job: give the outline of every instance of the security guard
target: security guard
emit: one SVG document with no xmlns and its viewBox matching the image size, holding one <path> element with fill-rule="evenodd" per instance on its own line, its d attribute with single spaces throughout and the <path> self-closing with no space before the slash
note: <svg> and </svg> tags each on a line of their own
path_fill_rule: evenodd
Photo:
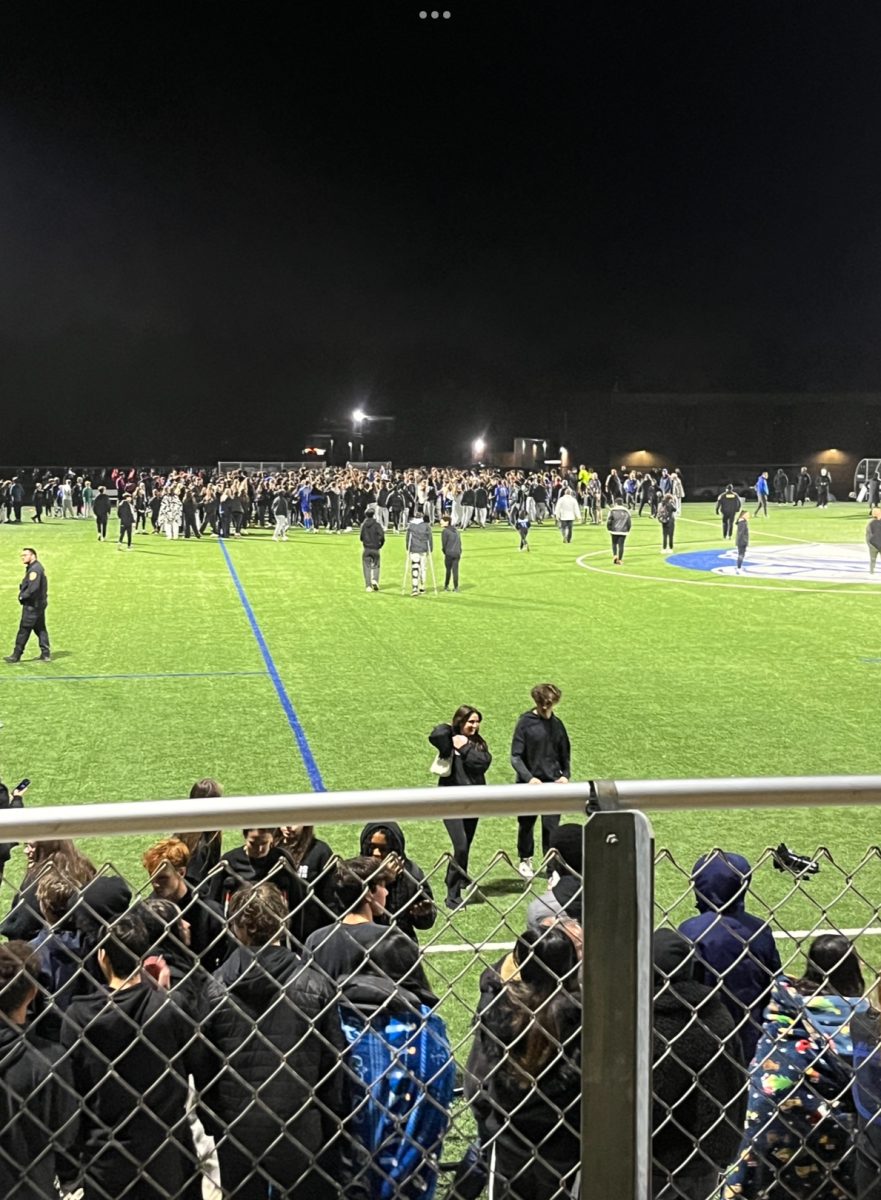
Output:
<svg viewBox="0 0 881 1200">
<path fill-rule="evenodd" d="M 23 606 L 20 624 L 13 653 L 3 660 L 10 664 L 19 662 L 31 632 L 35 633 L 39 639 L 41 663 L 51 661 L 49 639 L 45 621 L 45 612 L 48 601 L 48 588 L 46 574 L 33 548 L 24 548 L 21 555 L 26 572 L 19 589 L 19 603 Z"/>
<path fill-rule="evenodd" d="M 728 484 L 725 491 L 718 496 L 715 511 L 722 516 L 722 537 L 729 540 L 733 536 L 735 517 L 742 507 L 742 500 L 734 490 L 731 484 Z"/>
</svg>

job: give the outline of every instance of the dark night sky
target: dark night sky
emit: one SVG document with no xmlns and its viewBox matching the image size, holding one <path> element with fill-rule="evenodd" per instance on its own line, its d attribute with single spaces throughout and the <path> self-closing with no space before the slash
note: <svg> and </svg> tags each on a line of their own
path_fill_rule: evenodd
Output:
<svg viewBox="0 0 881 1200">
<path fill-rule="evenodd" d="M 0 378 L 4 451 L 22 461 L 298 456 L 305 435 L 363 405 L 397 418 L 395 457 L 433 457 L 491 427 L 505 444 L 563 405 L 578 419 L 579 397 L 591 390 L 881 390 L 880 12 L 871 4 L 788 2 L 613 4 L 448 2 L 451 20 L 419 20 L 420 3 L 374 0 L 356 4 L 53 4 L 18 1 L 0 11 L 0 269 Z"/>
</svg>

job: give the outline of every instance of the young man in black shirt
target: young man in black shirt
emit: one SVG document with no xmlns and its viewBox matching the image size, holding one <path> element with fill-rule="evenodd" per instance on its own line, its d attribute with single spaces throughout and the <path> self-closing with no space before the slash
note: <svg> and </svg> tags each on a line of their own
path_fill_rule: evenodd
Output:
<svg viewBox="0 0 881 1200">
<path fill-rule="evenodd" d="M 517 773 L 517 782 L 533 785 L 550 782 L 567 783 L 570 777 L 570 741 L 564 725 L 554 714 L 554 709 L 561 699 L 561 690 L 552 683 L 536 685 L 530 692 L 536 707 L 519 717 L 512 740 L 511 763 Z M 534 877 L 533 863 L 535 815 L 518 816 L 517 848 L 519 860 L 518 870 L 523 878 L 528 880 Z M 560 814 L 544 814 L 541 819 L 542 856 L 546 855 L 550 847 L 550 837 L 560 823 Z"/>
</svg>

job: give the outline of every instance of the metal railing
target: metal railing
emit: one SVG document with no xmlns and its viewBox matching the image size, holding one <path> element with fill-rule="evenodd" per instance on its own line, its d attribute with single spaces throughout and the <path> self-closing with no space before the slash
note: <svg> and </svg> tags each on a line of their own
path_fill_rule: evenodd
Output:
<svg viewBox="0 0 881 1200">
<path fill-rule="evenodd" d="M 390 821 L 554 813 L 583 814 L 581 892 L 572 894 L 548 926 L 578 911 L 583 939 L 579 995 L 580 1052 L 541 1025 L 541 1035 L 553 1051 L 525 1093 L 517 1037 L 504 1039 L 493 1009 L 520 995 L 506 1019 L 515 1021 L 529 983 L 523 963 L 523 882 L 502 850 L 472 883 L 495 926 L 477 942 L 464 936 L 459 913 L 438 912 L 417 953 L 419 968 L 427 970 L 442 1027 L 405 1023 L 404 1052 L 414 1053 L 416 1035 L 434 1037 L 435 1074 L 418 1080 L 419 1095 L 437 1119 L 435 1140 L 407 1175 L 387 1164 L 378 1173 L 360 1161 L 365 1135 L 330 1105 L 344 1163 L 329 1176 L 315 1145 L 307 1146 L 310 1198 L 326 1186 L 341 1195 L 338 1170 L 354 1181 L 351 1196 L 478 1195 L 487 1174 L 515 1200 L 576 1196 L 667 1200 L 723 1196 L 862 1197 L 858 1159 L 873 1148 L 868 1133 L 881 1118 L 881 1098 L 854 1072 L 859 1054 L 874 1058 L 849 1030 L 829 1049 L 837 1034 L 819 1019 L 829 1008 L 828 987 L 819 1017 L 797 977 L 805 944 L 832 931 L 852 941 L 881 935 L 881 850 L 870 848 L 858 863 L 837 863 L 828 852 L 788 860 L 771 846 L 745 871 L 736 858 L 739 847 L 706 845 L 707 863 L 727 877 L 734 890 L 726 901 L 702 897 L 700 865 L 678 863 L 668 851 L 654 852 L 648 811 L 691 808 L 881 804 L 881 775 L 780 778 L 632 781 L 517 787 L 433 788 L 12 809 L 0 812 L 0 842 L 238 828 Z M 280 1179 L 270 1152 L 264 1163 L 222 1114 L 210 1109 L 219 1087 L 202 1064 L 190 1076 L 189 1128 L 202 1132 L 188 1145 L 190 1172 L 164 1194 L 191 1199 L 193 1186 L 204 1196 L 281 1197 L 296 1181 Z M 801 1078 L 790 1081 L 756 1124 L 764 1051 L 794 1048 L 770 1036 L 761 1013 L 767 1002 L 772 1021 L 792 1020 L 811 1073 L 826 1082 L 822 1098 Z M 227 1011 L 237 983 L 204 983 L 213 1006 L 186 1038 L 200 1042 Z M 241 1088 L 258 1129 L 267 1104 L 255 1082 L 236 1078 L 236 1055 L 210 1069 Z M 879 957 L 864 948 L 862 989 L 843 998 L 865 1025 Z M 576 1122 L 580 1130 L 581 1194 L 575 1170 L 558 1143 Z M 414 884 L 417 897 L 450 872 L 449 854 L 441 855 Z M 730 904 L 756 906 L 755 932 L 731 932 Z M 658 926 L 685 948 L 674 967 L 659 965 Z M 524 1117 L 538 1095 L 544 1099 L 543 1134 L 523 1150 L 534 1131 Z M 581 1072 L 580 1117 L 560 1089 L 573 1067 Z M 370 1025 L 342 1021 L 351 1045 L 333 1050 L 344 1064 Z M 216 894 L 225 902 L 244 882 L 218 867 Z M 87 1166 L 81 1153 L 78 1168 L 59 1170 L 57 1188 L 73 1190 Z M 547 993 L 538 983 L 541 1005 L 571 1000 L 565 978 Z M 323 1002 L 351 1014 L 353 1002 L 341 983 Z M 761 982 L 753 1004 L 745 1000 L 735 967 Z M 711 958 L 724 934 L 737 951 L 723 969 Z M 402 1126 L 395 1095 L 387 1100 L 385 1135 Z M 464 1097 L 450 1093 L 449 1064 L 455 1059 L 466 1088 Z M 9 1156 L 13 1133 L 0 1127 L 0 1179 Z M 463 1012 L 470 1013 L 467 1036 L 445 1033 Z M 367 1085 L 347 1067 L 348 1101 Z M 309 1105 L 321 1105 L 325 1078 L 312 1080 Z M 76 1082 L 66 1081 L 82 1112 L 90 1106 Z M 73 977 L 90 973 L 95 988 L 95 964 L 82 959 Z M 273 1043 L 271 1034 L 254 1018 L 253 1036 Z M 553 855 L 548 864 L 565 878 L 572 870 Z M 43 1010 L 58 1001 L 41 981 Z M 767 966 L 767 945 L 778 946 L 776 967 Z M 773 1146 L 785 1145 L 788 1158 L 774 1159 Z M 806 1111 L 802 1125 L 791 1115 L 800 1103 Z M 482 1001 L 472 997 L 478 969 Z M 111 1056 L 104 1066 L 111 1077 L 118 1068 Z M 752 1073 L 744 1046 L 756 1051 Z M 293 1004 L 299 1021 L 305 992 Z M 758 927 L 768 935 L 758 950 Z M 315 1014 L 310 1029 L 325 1030 Z"/>
</svg>

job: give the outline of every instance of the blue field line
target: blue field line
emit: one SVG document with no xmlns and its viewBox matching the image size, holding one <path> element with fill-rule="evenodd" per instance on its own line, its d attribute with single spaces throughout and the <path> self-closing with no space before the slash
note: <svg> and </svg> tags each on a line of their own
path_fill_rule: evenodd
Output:
<svg viewBox="0 0 881 1200">
<path fill-rule="evenodd" d="M 289 724 L 294 734 L 313 790 L 317 792 L 327 791 L 321 773 L 295 709 L 285 688 L 249 601 L 235 568 L 224 540 L 220 539 L 219 544 L 238 594 L 259 647 L 268 673 L 272 681 Z"/>
<path fill-rule="evenodd" d="M 123 673 L 68 675 L 47 674 L 41 666 L 40 672 L 35 674 L 9 673 L 0 675 L 0 683 L 43 683 L 77 681 L 179 679 L 207 678 L 266 677 L 267 671 L 234 671 L 176 672 L 138 673 Z"/>
</svg>

